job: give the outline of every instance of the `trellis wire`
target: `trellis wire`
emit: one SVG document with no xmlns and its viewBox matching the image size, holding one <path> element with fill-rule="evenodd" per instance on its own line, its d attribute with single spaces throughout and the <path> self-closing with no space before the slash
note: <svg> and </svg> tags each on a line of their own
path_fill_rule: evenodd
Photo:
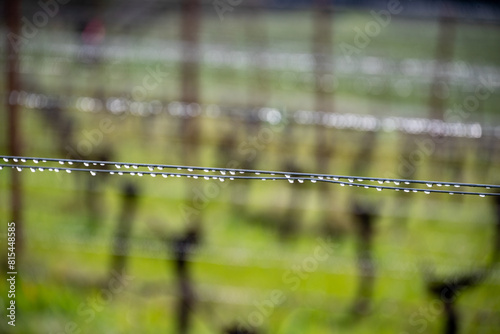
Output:
<svg viewBox="0 0 500 334">
<path fill-rule="evenodd" d="M 284 121 L 304 125 L 317 125 L 342 130 L 399 132 L 417 135 L 426 134 L 434 136 L 439 135 L 447 137 L 468 138 L 475 139 L 487 136 L 493 136 L 500 137 L 500 127 L 484 125 L 477 123 L 452 123 L 437 119 L 398 117 L 376 117 L 372 115 L 348 113 L 330 113 L 319 111 L 299 110 L 289 113 L 284 113 L 273 107 L 262 107 L 254 116 L 262 122 L 267 122 L 274 125 Z M 167 103 L 156 100 L 137 102 L 129 98 L 116 96 L 105 98 L 103 100 L 86 96 L 52 96 L 22 91 L 12 91 L 7 97 L 10 104 L 17 104 L 29 108 L 47 108 L 62 103 L 83 112 L 95 113 L 104 110 L 113 115 L 127 114 L 144 117 L 150 115 L 168 112 L 171 116 L 184 118 L 204 115 L 212 118 L 225 117 L 245 117 L 249 112 L 248 108 L 234 107 L 214 104 L 204 105 L 197 104 L 191 105 L 178 100 Z"/>
<path fill-rule="evenodd" d="M 401 191 L 406 192 L 443 193 L 464 195 L 495 196 L 500 196 L 500 192 L 479 192 L 448 190 L 430 189 L 434 186 L 459 188 L 464 187 L 481 188 L 486 190 L 495 189 L 500 189 L 500 185 L 468 183 L 431 181 L 357 176 L 276 171 L 233 168 L 207 167 L 179 165 L 118 162 L 88 160 L 11 156 L 0 155 L 2 162 L 0 168 L 9 167 L 20 172 L 25 168 L 35 172 L 49 171 L 54 172 L 64 171 L 68 173 L 74 172 L 87 172 L 94 176 L 98 173 L 105 173 L 113 175 L 122 175 L 141 176 L 148 175 L 152 177 L 161 176 L 165 178 L 172 177 L 183 177 L 208 180 L 218 180 L 222 182 L 226 180 L 269 180 L 273 181 L 286 180 L 291 183 L 303 183 L 308 180 L 312 183 L 322 182 L 338 184 L 342 186 L 353 186 L 368 189 Z M 399 186 L 402 182 L 405 185 L 424 185 L 428 188 L 418 188 Z M 115 170 L 95 168 L 90 166 L 113 166 Z M 87 168 L 73 167 L 60 167 L 66 164 L 70 166 L 83 164 Z M 55 162 L 61 165 L 56 167 L 41 165 Z M 22 165 L 30 160 L 36 165 Z M 377 182 L 377 185 L 358 182 Z M 386 183 L 394 183 L 396 186 L 387 186 Z M 202 170 L 205 174 L 192 172 Z M 177 171 L 163 171 L 174 169 Z M 11 159 L 14 164 L 8 163 Z M 184 170 L 189 173 L 179 172 Z"/>
</svg>

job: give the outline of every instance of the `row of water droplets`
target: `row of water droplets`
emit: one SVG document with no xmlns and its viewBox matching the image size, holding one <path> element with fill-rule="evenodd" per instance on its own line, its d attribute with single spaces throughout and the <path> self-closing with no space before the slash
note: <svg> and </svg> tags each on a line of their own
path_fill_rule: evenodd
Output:
<svg viewBox="0 0 500 334">
<path fill-rule="evenodd" d="M 37 167 L 17 165 L 13 166 L 8 166 L 16 169 L 20 172 L 24 169 L 28 168 L 33 172 L 48 170 L 49 171 L 58 172 L 62 170 L 68 173 L 75 171 L 82 171 L 89 172 L 93 177 L 100 173 L 107 173 L 113 175 L 125 175 L 138 176 L 149 175 L 152 177 L 161 176 L 165 178 L 169 177 L 184 177 L 196 179 L 213 180 L 218 180 L 223 182 L 227 179 L 231 180 L 240 179 L 259 179 L 263 181 L 270 180 L 274 181 L 287 179 L 289 183 L 310 181 L 311 183 L 322 182 L 336 183 L 343 187 L 347 185 L 350 186 L 362 187 L 368 189 L 373 188 L 380 192 L 385 189 L 390 190 L 409 192 L 423 192 L 427 194 L 434 192 L 453 194 L 467 194 L 467 192 L 448 191 L 436 190 L 427 190 L 419 188 L 414 188 L 398 187 L 402 182 L 404 185 L 419 184 L 424 182 L 429 189 L 434 186 L 441 187 L 454 187 L 459 188 L 461 184 L 454 184 L 409 180 L 407 181 L 358 177 L 324 175 L 308 174 L 298 174 L 282 172 L 254 171 L 231 169 L 196 167 L 185 167 L 158 165 L 105 162 L 79 161 L 35 158 L 15 158 L 3 157 L 3 162 L 25 163 L 30 160 L 37 164 L 51 162 L 57 162 L 61 167 Z M 73 167 L 75 163 L 82 164 L 86 167 L 103 166 L 114 166 L 117 170 L 97 169 L 86 169 L 70 167 L 62 167 L 66 164 Z M 211 175 L 191 174 L 195 171 L 202 171 L 205 173 L 212 173 Z M 164 172 L 163 169 L 175 169 L 180 172 Z M 380 186 L 362 183 L 357 182 L 368 182 L 379 183 Z M 469 193 L 472 194 L 477 194 L 482 197 L 486 195 L 482 193 Z M 146 172 L 141 169 L 146 167 L 150 171 Z M 381 186 L 385 184 L 394 184 L 394 186 Z M 220 175 L 213 175 L 213 173 L 220 173 Z M 490 189 L 489 185 L 484 188 Z M 186 171 L 190 173 L 181 173 Z"/>
</svg>

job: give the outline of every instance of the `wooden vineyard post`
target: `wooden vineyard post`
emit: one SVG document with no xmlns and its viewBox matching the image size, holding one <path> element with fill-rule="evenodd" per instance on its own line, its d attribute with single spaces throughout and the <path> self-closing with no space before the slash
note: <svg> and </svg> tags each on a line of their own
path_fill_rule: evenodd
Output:
<svg viewBox="0 0 500 334">
<path fill-rule="evenodd" d="M 181 99 L 185 115 L 180 121 L 180 133 L 179 137 L 182 139 L 181 150 L 181 159 L 185 165 L 195 165 L 199 163 L 200 151 L 201 126 L 195 109 L 199 107 L 199 96 L 200 92 L 199 71 L 201 55 L 199 45 L 199 34 L 201 19 L 201 7 L 200 0 L 186 0 L 181 2 L 181 33 L 182 47 L 181 78 Z M 186 203 L 189 208 L 197 208 L 196 199 L 197 189 L 199 189 L 199 185 L 196 181 L 190 180 L 186 180 Z M 203 211 L 201 208 L 196 210 L 198 216 L 202 217 Z M 186 218 L 185 224 L 189 224 L 189 218 Z"/>
<path fill-rule="evenodd" d="M 442 333 L 447 334 L 453 334 L 460 333 L 459 324 L 460 317 L 456 307 L 456 301 L 458 297 L 463 291 L 464 289 L 474 287 L 484 280 L 486 273 L 482 270 L 477 270 L 476 272 L 461 274 L 450 278 L 444 279 L 427 278 L 426 284 L 428 292 L 443 304 L 443 308 L 444 324 Z"/>
<path fill-rule="evenodd" d="M 186 108 L 190 108 L 199 102 L 199 69 L 200 53 L 198 37 L 200 22 L 200 5 L 199 0 L 186 0 L 181 2 L 181 30 L 182 48 L 181 77 L 181 100 L 184 104 Z M 198 149 L 200 133 L 200 127 L 199 122 L 196 116 L 192 117 L 187 116 L 181 120 L 181 137 L 183 140 L 183 155 L 185 163 L 189 165 L 193 163 L 198 156 Z"/>
<path fill-rule="evenodd" d="M 351 171 L 351 175 L 369 175 L 370 170 L 369 169 L 372 163 L 373 159 L 373 153 L 376 148 L 378 132 L 376 131 L 368 131 L 363 134 L 361 139 L 360 148 L 353 160 Z"/>
<path fill-rule="evenodd" d="M 200 235 L 199 224 L 187 230 L 185 234 L 173 240 L 173 252 L 175 263 L 175 274 L 177 281 L 177 291 L 179 295 L 176 306 L 177 318 L 177 333 L 182 334 L 188 333 L 191 326 L 191 314 L 195 308 L 196 299 L 191 280 L 191 277 L 189 269 L 190 264 L 188 259 L 193 249 L 199 242 Z"/>
<path fill-rule="evenodd" d="M 496 265 L 500 259 L 500 196 L 496 196 L 492 198 L 494 199 L 495 212 L 495 224 L 493 249 L 493 253 L 492 264 Z"/>
<path fill-rule="evenodd" d="M 266 67 L 267 63 L 266 61 L 265 50 L 268 44 L 267 27 L 262 17 L 262 11 L 261 7 L 263 3 L 262 0 L 252 0 L 249 4 L 249 11 L 246 18 L 246 22 L 245 26 L 246 30 L 246 39 L 251 44 L 251 48 L 255 50 L 251 58 L 252 58 L 250 79 L 248 83 L 248 105 L 254 110 L 265 106 L 269 99 L 270 91 L 269 75 L 267 74 Z"/>
<path fill-rule="evenodd" d="M 352 310 L 355 314 L 361 315 L 367 313 L 370 307 L 373 290 L 375 275 L 375 267 L 372 256 L 372 245 L 375 232 L 374 224 L 375 216 L 370 207 L 356 203 L 355 204 L 353 212 L 356 226 L 358 263 L 359 269 L 359 284 L 357 293 Z"/>
<path fill-rule="evenodd" d="M 444 8 L 439 19 L 438 32 L 436 47 L 436 53 L 435 66 L 433 71 L 434 75 L 430 90 L 429 109 L 429 119 L 444 120 L 444 113 L 446 106 L 446 102 L 450 94 L 449 79 L 449 74 L 451 71 L 451 61 L 453 57 L 453 51 L 455 42 L 456 30 L 456 23 L 452 11 L 448 8 Z M 434 141 L 436 142 L 436 147 L 432 155 L 433 171 L 434 178 L 441 178 L 444 165 L 446 161 L 447 146 L 445 142 L 446 138 L 442 136 L 438 136 Z"/>
<path fill-rule="evenodd" d="M 315 110 L 318 112 L 329 113 L 334 111 L 333 98 L 333 92 L 327 90 L 333 83 L 333 72 L 332 41 L 332 26 L 333 10 L 327 0 L 314 0 L 312 51 L 314 58 L 315 96 Z M 315 129 L 316 134 L 315 141 L 315 149 L 316 173 L 329 173 L 330 161 L 333 155 L 333 148 L 332 139 L 326 127 L 322 124 L 318 124 Z M 320 206 L 324 213 L 321 223 L 326 230 L 332 230 L 332 216 L 331 207 L 333 201 L 331 187 L 325 183 L 318 184 Z"/>
<path fill-rule="evenodd" d="M 442 13 L 439 21 L 437 42 L 436 45 L 436 60 L 434 70 L 434 77 L 431 86 L 429 105 L 430 109 L 429 117 L 432 119 L 436 119 L 443 120 L 444 115 L 445 101 L 448 94 L 447 90 L 451 61 L 453 57 L 453 51 L 455 42 L 456 28 L 456 24 L 455 20 L 451 15 L 451 13 Z"/>
<path fill-rule="evenodd" d="M 258 137 L 262 127 L 262 122 L 259 118 L 258 114 L 260 109 L 265 106 L 269 99 L 270 93 L 270 89 L 269 76 L 266 70 L 266 61 L 265 50 L 268 44 L 267 37 L 267 28 L 264 23 L 262 17 L 261 7 L 263 3 L 261 0 L 252 0 L 248 5 L 248 13 L 246 14 L 245 31 L 246 39 L 249 43 L 252 50 L 249 79 L 247 83 L 247 106 L 243 115 L 242 120 L 245 130 L 245 135 L 247 140 L 251 140 Z M 245 183 L 233 188 L 233 198 L 237 198 L 237 204 L 234 206 L 237 211 L 243 212 L 246 208 L 251 191 L 252 183 Z M 263 152 L 259 151 L 252 159 L 243 159 L 241 167 L 245 169 L 255 169 L 258 164 Z"/>
<path fill-rule="evenodd" d="M 421 138 L 416 135 L 402 132 L 398 135 L 401 136 L 399 140 L 401 142 L 398 167 L 396 171 L 398 178 L 405 179 L 415 179 L 419 165 L 412 163 L 411 154 L 417 150 L 417 141 Z M 394 197 L 394 201 L 392 211 L 394 215 L 394 220 L 398 227 L 402 225 L 403 227 L 408 220 L 407 216 L 400 217 L 400 212 L 407 213 L 411 210 L 413 194 L 412 192 L 408 193 L 399 191 Z"/>
<path fill-rule="evenodd" d="M 5 72 L 7 76 L 6 81 L 7 92 L 5 100 L 6 102 L 7 120 L 6 129 L 9 154 L 13 156 L 22 156 L 22 143 L 20 119 L 20 109 L 17 101 L 11 101 L 12 94 L 19 92 L 21 88 L 19 74 L 19 67 L 20 63 L 19 56 L 21 40 L 19 40 L 20 32 L 20 14 L 21 0 L 17 1 L 5 1 L 5 20 L 7 28 L 6 49 L 6 57 L 7 59 Z M 23 204 L 21 174 L 12 169 L 11 174 L 11 221 L 15 222 L 16 230 L 16 243 L 15 245 L 17 257 L 20 257 L 24 248 L 24 225 L 22 213 L 23 209 Z"/>
<path fill-rule="evenodd" d="M 98 173 L 94 176 L 90 175 L 79 175 L 75 172 L 75 177 L 83 177 L 84 187 L 85 187 L 84 200 L 87 210 L 88 219 L 87 228 L 87 232 L 89 236 L 94 236 L 98 229 L 103 217 L 103 207 L 104 197 L 102 193 L 104 190 L 104 186 L 109 175 L 106 173 Z M 112 155 L 111 150 L 104 150 L 95 156 L 98 161 L 112 161 L 111 157 Z M 101 167 L 104 169 L 110 169 L 109 165 Z"/>
<path fill-rule="evenodd" d="M 296 235 L 302 215 L 300 207 L 304 200 L 303 191 L 305 187 L 293 184 L 290 190 L 288 202 L 283 219 L 278 226 L 278 234 L 281 240 L 285 241 Z M 292 177 L 294 172 L 299 172 L 299 167 L 296 162 L 296 151 L 297 145 L 295 145 L 296 136 L 294 132 L 294 124 L 288 123 L 285 128 L 281 146 L 281 150 L 283 153 L 283 161 L 281 162 L 285 171 L 289 172 Z"/>
<path fill-rule="evenodd" d="M 126 183 L 123 189 L 123 205 L 116 229 L 113 247 L 111 269 L 111 276 L 114 272 L 118 275 L 123 275 L 126 269 L 127 259 L 129 255 L 129 242 L 133 220 L 135 219 L 138 199 L 138 190 L 136 186 L 131 183 Z"/>
</svg>

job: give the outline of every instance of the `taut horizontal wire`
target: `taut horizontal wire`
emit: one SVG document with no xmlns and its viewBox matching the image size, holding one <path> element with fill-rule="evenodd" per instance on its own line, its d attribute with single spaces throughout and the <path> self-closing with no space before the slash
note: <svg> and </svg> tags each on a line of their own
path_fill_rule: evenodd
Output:
<svg viewBox="0 0 500 334">
<path fill-rule="evenodd" d="M 322 182 L 367 188 L 374 188 L 380 191 L 384 189 L 407 192 L 442 193 L 467 195 L 492 196 L 500 196 L 500 193 L 492 192 L 476 192 L 449 190 L 428 189 L 435 185 L 439 187 L 472 187 L 488 189 L 499 189 L 500 185 L 431 181 L 352 176 L 325 174 L 306 173 L 260 170 L 254 170 L 230 168 L 173 165 L 116 162 L 89 160 L 63 159 L 13 156 L 0 156 L 4 163 L 11 160 L 17 164 L 0 164 L 0 168 L 7 167 L 19 170 L 29 169 L 33 172 L 40 171 L 50 171 L 54 172 L 65 171 L 69 173 L 73 171 L 80 172 L 87 172 L 93 175 L 100 173 L 137 176 L 149 175 L 153 177 L 157 176 L 168 177 L 184 177 L 197 179 L 199 178 L 208 180 L 213 179 L 221 181 L 241 179 L 252 180 L 288 180 L 291 184 L 296 180 L 300 183 L 307 181 L 313 183 Z M 94 166 L 112 166 L 118 169 L 111 170 L 95 168 L 63 167 L 64 163 L 73 166 L 83 164 L 87 167 Z M 426 184 L 428 188 L 397 187 L 400 183 L 409 184 Z M 57 167 L 40 165 L 49 162 L 56 162 L 62 165 Z M 218 172 L 222 175 L 190 173 L 196 170 L 208 173 Z M 187 170 L 189 173 L 163 171 L 163 169 Z M 386 186 L 381 184 L 393 182 L 396 187 Z M 37 165 L 21 165 L 31 160 Z M 379 182 L 378 186 L 359 182 L 367 182 Z M 147 167 L 149 171 L 139 170 Z M 253 175 L 235 175 L 240 174 L 255 174 Z M 132 168 L 131 171 L 123 170 Z"/>
</svg>

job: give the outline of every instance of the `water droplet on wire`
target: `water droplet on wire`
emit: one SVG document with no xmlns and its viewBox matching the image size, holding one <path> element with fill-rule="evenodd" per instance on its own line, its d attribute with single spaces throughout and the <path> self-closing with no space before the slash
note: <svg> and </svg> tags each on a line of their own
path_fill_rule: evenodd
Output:
<svg viewBox="0 0 500 334">
<path fill-rule="evenodd" d="M 96 172 L 92 171 L 90 171 L 90 173 L 92 176 L 96 176 Z"/>
</svg>

